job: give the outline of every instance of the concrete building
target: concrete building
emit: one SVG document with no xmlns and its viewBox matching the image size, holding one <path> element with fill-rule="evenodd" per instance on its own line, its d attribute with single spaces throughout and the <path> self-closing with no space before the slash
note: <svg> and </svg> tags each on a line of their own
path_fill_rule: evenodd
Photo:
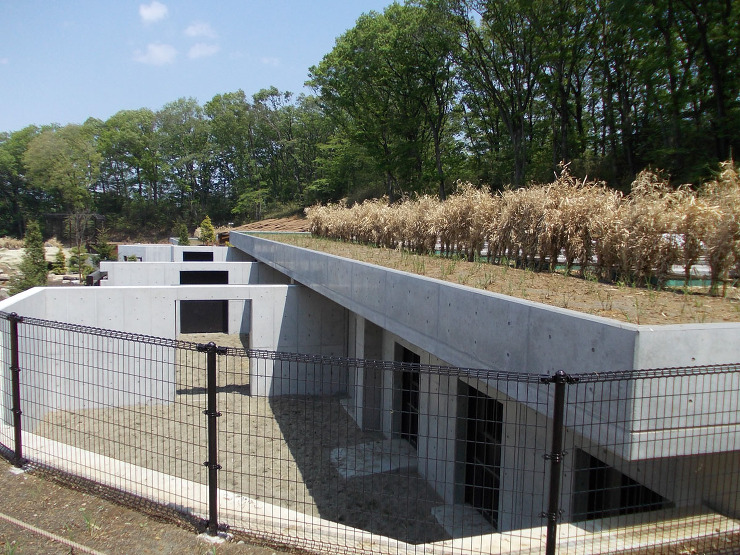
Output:
<svg viewBox="0 0 740 555">
<path fill-rule="evenodd" d="M 130 245 L 119 248 L 119 262 L 100 264 L 109 276 L 103 287 L 32 290 L 0 303 L 0 311 L 171 338 L 190 331 L 248 334 L 250 348 L 533 374 L 599 372 L 738 363 L 740 359 L 740 323 L 653 326 L 633 325 L 470 288 L 307 250 L 242 233 L 231 233 L 232 247 L 180 247 L 172 245 Z M 465 511 L 464 465 L 468 463 L 459 445 L 465 434 L 481 433 L 494 437 L 495 449 L 485 467 L 493 468 L 496 491 L 494 512 L 478 515 L 480 529 L 500 532 L 541 526 L 544 490 L 531 476 L 547 476 L 547 460 L 523 454 L 521 446 L 546 444 L 550 404 L 517 383 L 480 378 L 476 373 L 420 373 L 358 368 L 339 378 L 329 369 L 319 379 L 301 380 L 276 368 L 273 374 L 251 376 L 251 395 L 345 393 L 345 408 L 361 429 L 381 431 L 386 438 L 404 438 L 417 456 L 418 471 L 452 511 Z M 580 389 L 581 404 L 568 405 L 568 422 L 581 422 L 587 405 L 589 426 L 568 429 L 569 441 L 576 451 L 564 461 L 562 520 L 593 519 L 594 511 L 588 509 L 589 477 L 583 468 L 612 480 L 616 494 L 605 492 L 596 504 L 616 513 L 628 499 L 619 488 L 639 486 L 645 509 L 708 507 L 722 515 L 740 518 L 739 485 L 712 481 L 708 473 L 732 475 L 740 462 L 740 380 L 736 374 L 674 377 L 670 387 L 688 394 L 667 395 L 658 379 L 626 382 L 616 390 L 609 384 L 593 383 Z M 459 425 L 472 410 L 495 415 L 488 429 L 472 429 Z M 689 485 L 665 478 L 678 473 L 695 477 Z M 398 415 L 416 412 L 411 429 Z M 713 406 L 726 407 L 716 412 L 701 410 Z M 440 523 L 450 515 L 439 514 Z"/>
</svg>

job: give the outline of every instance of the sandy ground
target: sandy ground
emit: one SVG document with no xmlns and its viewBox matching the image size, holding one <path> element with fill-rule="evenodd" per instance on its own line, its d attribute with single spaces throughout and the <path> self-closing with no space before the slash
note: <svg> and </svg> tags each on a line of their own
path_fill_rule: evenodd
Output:
<svg viewBox="0 0 740 555">
<path fill-rule="evenodd" d="M 436 541 L 447 537 L 432 515 L 431 509 L 443 502 L 416 472 L 408 469 L 362 477 L 344 478 L 331 461 L 331 450 L 383 439 L 380 435 L 361 431 L 345 412 L 337 396 L 264 398 L 249 396 L 248 358 L 219 356 L 218 428 L 219 432 L 219 487 L 263 501 L 412 543 Z M 98 453 L 197 482 L 206 483 L 207 470 L 203 463 L 207 460 L 206 399 L 205 355 L 191 350 L 180 350 L 175 402 L 170 404 L 87 410 L 78 412 L 60 411 L 48 415 L 36 431 L 41 434 Z M 188 335 L 181 339 L 202 343 L 214 340 L 218 345 L 240 347 L 244 339 L 237 336 Z"/>
</svg>

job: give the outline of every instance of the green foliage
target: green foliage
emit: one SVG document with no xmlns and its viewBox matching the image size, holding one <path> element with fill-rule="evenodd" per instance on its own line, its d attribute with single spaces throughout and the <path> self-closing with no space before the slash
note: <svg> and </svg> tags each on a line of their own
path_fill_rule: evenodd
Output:
<svg viewBox="0 0 740 555">
<path fill-rule="evenodd" d="M 83 246 L 79 247 L 76 246 L 71 248 L 69 259 L 69 268 L 72 273 L 77 273 L 81 281 L 81 279 L 89 274 L 94 270 L 93 266 L 89 263 L 89 254 Z"/>
<path fill-rule="evenodd" d="M 38 223 L 34 221 L 29 221 L 27 225 L 24 241 L 24 252 L 19 269 L 20 273 L 11 279 L 9 291 L 11 295 L 18 293 L 37 286 L 45 286 L 47 283 L 48 271 L 43 240 Z"/>
<path fill-rule="evenodd" d="M 55 275 L 62 275 L 66 273 L 67 269 L 66 256 L 62 248 L 58 248 L 51 270 Z"/>
<path fill-rule="evenodd" d="M 200 233 L 200 239 L 204 245 L 212 245 L 216 241 L 215 231 L 214 227 L 209 216 L 207 214 L 206 216 L 200 225 L 201 232 Z"/>
<path fill-rule="evenodd" d="M 187 227 L 185 223 L 180 223 L 178 227 L 178 245 L 183 246 L 190 245 L 190 238 L 189 233 Z"/>
<path fill-rule="evenodd" d="M 624 191 L 643 167 L 663 168 L 676 184 L 705 181 L 730 154 L 740 152 L 740 34 L 740 2 L 657 1 L 637 3 L 620 0 L 496 0 L 417 0 L 390 4 L 384 11 L 363 14 L 309 73 L 316 96 L 297 95 L 268 86 L 249 98 L 242 90 L 218 94 L 201 107 L 195 99 L 179 98 L 157 110 L 122 110 L 103 122 L 91 118 L 82 125 L 32 127 L 0 135 L 0 235 L 21 236 L 25 220 L 44 213 L 104 214 L 115 230 L 135 237 L 169 232 L 176 221 L 197 222 L 208 213 L 215 224 L 260 218 L 284 206 L 359 200 L 386 194 L 391 199 L 418 194 L 449 195 L 458 180 L 499 190 L 550 179 L 561 161 L 568 163 L 574 176 L 603 180 Z M 82 244 L 84 228 L 77 226 L 73 243 Z"/>
<path fill-rule="evenodd" d="M 115 253 L 115 246 L 108 241 L 108 230 L 106 227 L 102 227 L 98 229 L 97 238 L 94 248 L 97 254 L 98 260 L 109 261 L 117 260 Z"/>
</svg>

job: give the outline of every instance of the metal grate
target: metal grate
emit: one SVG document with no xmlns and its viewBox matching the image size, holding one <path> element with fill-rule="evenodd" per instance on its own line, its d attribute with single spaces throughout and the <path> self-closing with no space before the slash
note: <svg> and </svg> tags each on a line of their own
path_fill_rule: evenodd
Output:
<svg viewBox="0 0 740 555">
<path fill-rule="evenodd" d="M 214 531 L 222 527 L 283 544 L 336 553 L 418 552 L 483 553 L 506 551 L 652 552 L 656 546 L 712 552 L 740 547 L 739 507 L 740 491 L 740 369 L 739 365 L 548 376 L 424 365 L 415 360 L 392 362 L 251 350 L 245 337 L 229 346 L 166 339 L 0 314 L 0 450 L 19 464 L 28 463 L 82 483 L 98 484 L 126 500 L 137 499 L 172 508 Z M 13 354 L 19 366 L 14 379 Z"/>
</svg>

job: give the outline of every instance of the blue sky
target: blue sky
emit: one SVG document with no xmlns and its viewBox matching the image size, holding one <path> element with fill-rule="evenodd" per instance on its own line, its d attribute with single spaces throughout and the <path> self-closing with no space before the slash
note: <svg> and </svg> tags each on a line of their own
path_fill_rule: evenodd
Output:
<svg viewBox="0 0 740 555">
<path fill-rule="evenodd" d="M 309 66 L 317 64 L 333 48 L 335 39 L 351 27 L 362 13 L 381 11 L 393 0 L 219 0 L 203 1 L 147 0 L 136 2 L 113 0 L 0 0 L 0 131 L 14 131 L 29 125 L 81 123 L 89 116 L 105 120 L 119 110 L 145 107 L 155 110 L 181 97 L 195 97 L 201 105 L 217 94 L 243 89 L 248 96 L 273 85 L 282 91 L 303 92 Z"/>
</svg>

